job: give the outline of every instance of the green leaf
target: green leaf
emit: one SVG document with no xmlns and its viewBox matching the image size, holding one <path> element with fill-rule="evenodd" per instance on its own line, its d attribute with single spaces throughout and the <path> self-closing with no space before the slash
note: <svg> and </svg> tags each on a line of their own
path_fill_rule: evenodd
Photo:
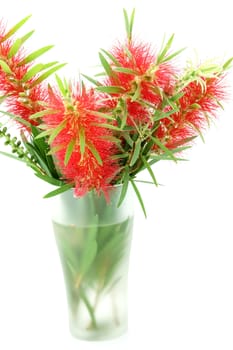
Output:
<svg viewBox="0 0 233 350">
<path fill-rule="evenodd" d="M 45 181 L 50 184 L 57 186 L 62 186 L 63 184 L 63 182 L 57 179 L 44 175 L 43 175 L 40 173 L 35 173 L 36 176 L 41 179 Z"/>
<path fill-rule="evenodd" d="M 110 115 L 106 113 L 96 111 L 88 110 L 87 109 L 88 114 L 100 117 L 101 118 L 103 118 L 109 120 L 114 120 L 114 118 Z"/>
<path fill-rule="evenodd" d="M 231 68 L 231 64 L 233 60 L 233 57 L 232 57 L 226 61 L 223 66 L 223 70 L 227 70 L 227 69 Z"/>
<path fill-rule="evenodd" d="M 69 162 L 71 156 L 75 146 L 76 142 L 75 138 L 72 138 L 67 147 L 65 155 L 64 163 L 65 167 Z"/>
<path fill-rule="evenodd" d="M 114 71 L 126 74 L 133 75 L 138 75 L 138 72 L 132 69 L 123 67 L 114 67 Z"/>
<path fill-rule="evenodd" d="M 38 58 L 38 57 L 42 55 L 54 47 L 53 45 L 48 45 L 50 46 L 46 46 L 39 49 L 33 52 L 26 57 L 21 61 L 18 64 L 18 66 L 22 66 L 23 65 L 31 62 Z"/>
<path fill-rule="evenodd" d="M 128 164 L 132 167 L 137 161 L 139 157 L 141 149 L 141 140 L 138 138 L 134 144 L 133 147 L 133 151 L 132 156 L 130 160 L 130 164 Z"/>
<path fill-rule="evenodd" d="M 142 209 L 144 214 L 145 218 L 147 217 L 146 210 L 144 205 L 143 200 L 139 191 L 133 179 L 131 178 L 130 177 L 130 181 L 134 190 L 136 194 Z"/>
<path fill-rule="evenodd" d="M 57 152 L 61 150 L 66 148 L 66 145 L 64 144 L 60 144 L 58 145 L 57 145 L 53 147 L 51 147 L 49 151 L 47 153 L 48 156 L 56 154 Z"/>
<path fill-rule="evenodd" d="M 156 145 L 172 160 L 176 162 L 177 160 L 174 156 L 171 150 L 168 149 L 158 138 L 154 137 L 151 136 L 151 138 Z"/>
<path fill-rule="evenodd" d="M 145 167 L 148 171 L 152 179 L 155 186 L 158 186 L 158 183 L 156 179 L 153 171 L 150 165 L 147 161 L 145 157 L 142 156 L 141 158 L 143 162 Z"/>
<path fill-rule="evenodd" d="M 109 52 L 103 49 L 101 49 L 102 52 L 108 57 L 109 57 L 110 60 L 118 67 L 122 66 L 121 65 L 117 59 Z"/>
<path fill-rule="evenodd" d="M 140 96 L 141 90 L 141 85 L 138 83 L 135 91 L 134 94 L 131 99 L 132 101 L 136 101 Z"/>
<path fill-rule="evenodd" d="M 22 82 L 26 82 L 37 75 L 39 73 L 42 71 L 51 67 L 58 63 L 59 62 L 55 61 L 53 62 L 52 62 L 45 64 L 40 63 L 35 65 L 36 66 L 31 67 L 23 77 L 22 80 Z"/>
<path fill-rule="evenodd" d="M 46 79 L 51 75 L 66 65 L 66 63 L 62 63 L 64 64 L 60 64 L 54 67 L 53 67 L 45 72 L 46 73 L 41 74 L 40 77 L 37 78 L 31 85 L 31 87 L 33 87 L 37 85 L 38 84 L 39 84 Z"/>
<path fill-rule="evenodd" d="M 118 127 L 110 124 L 104 123 L 100 123 L 102 124 L 98 123 L 92 123 L 91 125 L 104 128 L 117 131 L 123 131 Z"/>
<path fill-rule="evenodd" d="M 50 198 L 57 195 L 62 193 L 72 188 L 73 186 L 73 184 L 66 184 L 62 186 L 57 189 L 46 194 L 43 198 Z"/>
<path fill-rule="evenodd" d="M 9 52 L 7 56 L 9 59 L 13 57 L 18 51 L 22 44 L 21 39 L 19 38 L 17 39 L 16 39 L 14 43 L 13 43 Z"/>
<path fill-rule="evenodd" d="M 109 135 L 102 135 L 104 136 L 100 136 L 100 138 L 110 142 L 112 142 L 116 143 L 121 144 L 121 140 L 119 138 Z"/>
<path fill-rule="evenodd" d="M 131 14 L 130 19 L 129 17 L 126 10 L 124 8 L 123 10 L 125 25 L 125 27 L 128 39 L 129 43 L 130 42 L 132 38 L 132 34 L 134 19 L 135 14 L 135 10 L 134 8 Z"/>
<path fill-rule="evenodd" d="M 125 133 L 124 132 L 123 137 L 131 148 L 133 148 L 133 145 L 134 143 L 129 134 L 130 133 Z"/>
<path fill-rule="evenodd" d="M 58 85 L 60 91 L 63 96 L 63 97 L 67 97 L 68 90 L 67 87 L 67 82 L 65 85 L 65 82 L 63 83 L 61 78 L 56 74 L 55 75 L 56 81 Z"/>
<path fill-rule="evenodd" d="M 119 86 L 99 86 L 95 89 L 101 92 L 111 94 L 115 94 L 124 93 L 125 91 L 125 89 Z"/>
<path fill-rule="evenodd" d="M 52 131 L 52 129 L 48 129 L 48 130 L 43 131 L 38 134 L 35 138 L 35 140 L 46 137 L 50 135 L 51 135 Z"/>
<path fill-rule="evenodd" d="M 28 118 L 31 119 L 29 120 L 34 119 L 32 120 L 44 117 L 46 115 L 54 114 L 58 113 L 58 110 L 51 109 L 47 109 L 45 110 L 44 110 L 37 112 L 33 114 Z"/>
<path fill-rule="evenodd" d="M 25 120 L 20 117 L 13 114 L 12 113 L 1 110 L 0 109 L 0 113 L 1 113 L 9 117 L 23 125 L 30 128 L 31 127 L 31 123 L 29 123 L 29 122 Z"/>
<path fill-rule="evenodd" d="M 31 16 L 30 14 L 29 16 L 28 16 L 24 18 L 10 29 L 4 36 L 0 41 L 1 42 L 3 42 L 9 38 L 17 32 L 28 20 Z"/>
<path fill-rule="evenodd" d="M 185 50 L 187 48 L 183 48 L 179 50 L 164 58 L 162 62 L 164 63 L 169 61 L 171 60 Z"/>
<path fill-rule="evenodd" d="M 7 74 L 11 74 L 13 73 L 10 67 L 9 66 L 4 60 L 0 59 L 0 66 L 5 73 Z"/>
<path fill-rule="evenodd" d="M 103 53 L 99 53 L 99 57 L 102 65 L 106 73 L 109 77 L 114 77 L 115 75 L 110 65 L 103 55 L 101 54 Z"/>
<path fill-rule="evenodd" d="M 86 143 L 85 138 L 85 131 L 83 127 L 81 127 L 79 131 L 79 135 L 80 151 L 81 155 L 83 156 L 85 152 Z"/>
<path fill-rule="evenodd" d="M 24 43 L 24 42 L 30 38 L 34 32 L 35 31 L 30 31 L 30 32 L 23 36 L 23 37 L 16 39 L 16 40 L 12 45 L 10 50 L 8 54 L 8 58 L 11 58 L 16 55 L 16 54 Z"/>
<path fill-rule="evenodd" d="M 67 123 L 67 120 L 63 120 L 55 129 L 54 128 L 50 135 L 48 142 L 49 144 L 53 142 L 54 140 L 58 135 L 65 127 Z"/>
<path fill-rule="evenodd" d="M 128 189 L 129 181 L 129 168 L 127 165 L 124 170 L 124 173 L 122 181 L 123 181 L 122 186 L 122 187 L 119 200 L 117 206 L 117 207 L 121 207 L 120 206 L 124 200 Z"/>
<path fill-rule="evenodd" d="M 162 63 L 166 55 L 171 47 L 172 43 L 174 39 L 174 34 L 172 34 L 170 38 L 168 40 L 164 48 L 162 46 L 162 49 L 158 56 L 157 60 L 157 64 L 158 64 Z"/>
<path fill-rule="evenodd" d="M 126 125 L 128 114 L 126 101 L 123 98 L 122 100 L 121 98 L 120 103 L 122 110 L 121 128 L 121 129 L 125 129 L 124 128 Z"/>
<path fill-rule="evenodd" d="M 102 160 L 97 150 L 94 145 L 90 142 L 89 142 L 86 144 L 88 148 L 91 152 L 95 158 L 97 162 L 101 167 L 103 164 Z"/>
<path fill-rule="evenodd" d="M 82 76 L 92 83 L 97 86 L 102 86 L 102 84 L 97 80 L 93 79 L 93 78 L 88 76 L 84 74 L 82 74 Z"/>
</svg>

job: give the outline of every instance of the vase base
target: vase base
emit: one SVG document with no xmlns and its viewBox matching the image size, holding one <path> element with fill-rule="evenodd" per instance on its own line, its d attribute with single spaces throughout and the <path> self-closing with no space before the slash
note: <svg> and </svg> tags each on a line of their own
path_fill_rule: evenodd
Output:
<svg viewBox="0 0 233 350">
<path fill-rule="evenodd" d="M 119 337 L 125 334 L 128 330 L 127 326 L 118 326 L 113 329 L 106 325 L 101 325 L 96 329 L 77 330 L 76 328 L 71 325 L 70 326 L 70 332 L 73 337 L 80 340 L 91 341 L 106 341 L 114 339 Z"/>
</svg>

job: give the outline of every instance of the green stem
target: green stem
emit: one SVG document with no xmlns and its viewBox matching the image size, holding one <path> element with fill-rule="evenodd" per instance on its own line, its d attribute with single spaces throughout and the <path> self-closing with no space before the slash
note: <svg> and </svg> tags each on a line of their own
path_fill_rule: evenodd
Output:
<svg viewBox="0 0 233 350">
<path fill-rule="evenodd" d="M 81 287 L 80 290 L 80 296 L 82 299 L 84 303 L 85 304 L 90 316 L 91 320 L 91 327 L 95 329 L 99 328 L 97 327 L 97 323 L 96 321 L 94 308 L 92 307 L 90 303 L 82 289 Z"/>
</svg>

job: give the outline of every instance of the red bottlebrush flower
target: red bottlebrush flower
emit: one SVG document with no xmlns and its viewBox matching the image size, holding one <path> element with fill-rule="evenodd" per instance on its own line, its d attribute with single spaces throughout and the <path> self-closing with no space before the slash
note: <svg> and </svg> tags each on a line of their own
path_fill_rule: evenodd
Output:
<svg viewBox="0 0 233 350">
<path fill-rule="evenodd" d="M 94 90 L 87 91 L 78 87 L 75 90 L 70 87 L 70 96 L 69 101 L 64 99 L 56 92 L 50 90 L 49 99 L 50 108 L 57 110 L 58 112 L 51 115 L 47 115 L 43 118 L 48 130 L 53 130 L 62 125 L 62 129 L 54 139 L 51 144 L 58 166 L 63 176 L 66 181 L 75 183 L 75 194 L 80 197 L 90 190 L 105 191 L 118 171 L 118 167 L 115 162 L 110 157 L 116 153 L 116 147 L 108 139 L 111 134 L 109 130 L 101 126 L 102 123 L 107 123 L 105 119 L 96 113 L 101 107 Z M 67 152 L 71 146 L 70 157 Z"/>
<path fill-rule="evenodd" d="M 223 102 L 226 98 L 226 90 L 223 82 L 224 76 L 216 77 L 210 78 L 202 78 L 202 83 L 195 81 L 189 83 L 183 90 L 183 95 L 179 100 L 179 112 L 175 113 L 171 115 L 172 121 L 166 118 L 162 120 L 159 127 L 156 132 L 157 137 L 165 142 L 166 147 L 170 148 L 175 148 L 184 142 L 189 137 L 196 136 L 208 123 L 208 117 L 215 117 L 217 111 L 219 110 L 220 106 L 219 102 Z"/>
<path fill-rule="evenodd" d="M 35 76 L 26 81 L 22 80 L 31 67 L 31 64 L 23 63 L 26 55 L 22 48 L 16 54 L 12 55 L 10 53 L 14 42 L 8 39 L 1 42 L 6 30 L 2 28 L 0 32 L 0 59 L 5 66 L 0 65 L 0 90 L 6 97 L 6 104 L 8 112 L 12 113 L 18 116 L 34 125 L 38 125 L 37 120 L 29 120 L 31 115 L 44 109 L 41 102 L 46 102 L 47 90 L 40 84 L 33 85 L 37 77 Z M 21 126 L 26 127 L 25 126 L 19 123 Z"/>
<path fill-rule="evenodd" d="M 123 45 L 119 44 L 112 49 L 110 53 L 114 57 L 115 62 L 111 64 L 113 72 L 106 80 L 105 83 L 108 86 L 118 86 L 123 88 L 124 90 L 123 94 L 127 96 L 127 108 L 129 115 L 127 123 L 131 125 L 132 123 L 130 117 L 137 122 L 150 123 L 150 114 L 149 109 L 143 106 L 143 102 L 152 104 L 154 110 L 158 107 L 162 100 L 160 92 L 162 89 L 165 93 L 169 93 L 172 91 L 175 81 L 174 75 L 176 70 L 167 62 L 159 64 L 156 63 L 156 55 L 149 44 L 134 41 L 130 41 Z M 121 94 L 114 94 L 114 96 L 118 96 Z"/>
<path fill-rule="evenodd" d="M 111 51 L 112 56 L 116 59 L 120 67 L 112 63 L 112 69 L 116 68 L 113 75 L 108 80 L 109 84 L 123 87 L 128 93 L 134 93 L 136 88 L 140 85 L 140 96 L 144 99 L 148 101 L 158 103 L 158 96 L 154 88 L 159 87 L 165 91 L 170 89 L 174 84 L 174 79 L 175 69 L 167 62 L 159 64 L 156 63 L 157 58 L 150 45 L 148 44 L 134 41 L 130 41 L 122 45 L 115 46 Z M 131 70 L 132 74 L 117 71 L 117 68 L 124 68 Z"/>
</svg>

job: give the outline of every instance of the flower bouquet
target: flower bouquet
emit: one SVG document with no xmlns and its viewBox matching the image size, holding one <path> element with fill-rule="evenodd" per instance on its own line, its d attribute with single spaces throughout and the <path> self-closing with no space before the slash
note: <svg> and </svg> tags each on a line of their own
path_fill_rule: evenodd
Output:
<svg viewBox="0 0 233 350">
<path fill-rule="evenodd" d="M 133 212 L 131 206 L 130 191 L 134 191 L 146 216 L 146 210 L 137 183 L 141 181 L 137 175 L 146 170 L 151 178 L 151 184 L 158 185 L 153 167 L 158 161 L 165 160 L 180 161 L 184 151 L 190 147 L 197 136 L 203 137 L 202 132 L 220 110 L 228 94 L 225 82 L 226 73 L 232 63 L 232 58 L 222 63 L 210 61 L 193 65 L 190 61 L 183 70 L 176 66 L 176 59 L 183 49 L 173 52 L 171 48 L 174 35 L 163 41 L 160 50 L 154 50 L 152 45 L 133 36 L 134 9 L 130 15 L 124 10 L 126 38 L 123 42 L 117 42 L 108 50 L 99 51 L 100 70 L 94 77 L 82 74 L 83 79 L 70 80 L 56 74 L 65 64 L 57 62 L 38 63 L 38 58 L 53 47 L 48 45 L 29 54 L 23 46 L 32 35 L 33 31 L 16 38 L 16 34 L 30 16 L 25 18 L 8 30 L 2 21 L 0 25 L 0 97 L 1 111 L 0 136 L 11 152 L 0 151 L 0 153 L 25 163 L 37 177 L 57 188 L 46 194 L 45 198 L 56 196 L 58 200 L 53 218 L 53 224 L 66 282 L 72 333 L 79 337 L 89 339 L 103 339 L 121 334 L 126 329 L 127 321 L 126 303 L 127 271 Z M 14 137 L 7 127 L 12 124 L 16 125 Z"/>
</svg>

